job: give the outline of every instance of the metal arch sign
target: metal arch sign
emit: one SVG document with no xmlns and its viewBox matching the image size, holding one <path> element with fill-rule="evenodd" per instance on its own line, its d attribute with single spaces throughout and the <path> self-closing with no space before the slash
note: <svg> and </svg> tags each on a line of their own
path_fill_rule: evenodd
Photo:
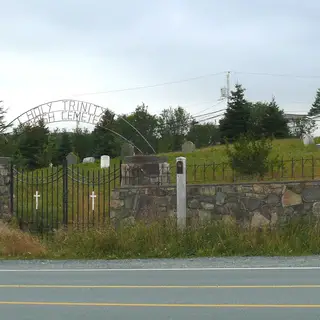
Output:
<svg viewBox="0 0 320 320">
<path fill-rule="evenodd" d="M 82 101 L 67 99 L 69 100 L 59 100 L 46 103 L 42 104 L 31 109 L 25 112 L 18 117 L 14 119 L 11 123 L 17 122 L 20 124 L 36 124 L 41 118 L 47 124 L 58 122 L 64 122 L 69 121 L 80 122 L 94 125 L 98 124 L 107 109 L 92 103 Z M 112 121 L 114 114 L 110 120 Z"/>
<path fill-rule="evenodd" d="M 93 125 L 97 125 L 100 121 L 102 117 L 108 109 L 92 103 L 83 101 L 68 99 L 64 99 L 62 100 L 58 100 L 45 103 L 28 110 L 11 121 L 5 128 L 8 128 L 16 123 L 18 125 L 36 125 L 39 120 L 43 119 L 45 124 L 60 122 L 79 122 Z M 135 130 L 151 149 L 156 154 L 155 150 L 152 146 L 139 130 L 123 117 L 117 116 Z M 122 135 L 104 126 L 104 129 L 108 130 L 134 146 L 142 153 L 140 149 Z M 114 120 L 115 113 L 110 110 L 110 115 L 109 124 Z"/>
</svg>

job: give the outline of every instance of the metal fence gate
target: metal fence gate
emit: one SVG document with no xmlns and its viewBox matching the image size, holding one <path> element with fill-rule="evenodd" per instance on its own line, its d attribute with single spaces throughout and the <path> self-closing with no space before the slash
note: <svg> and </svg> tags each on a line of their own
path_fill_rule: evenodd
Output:
<svg viewBox="0 0 320 320">
<path fill-rule="evenodd" d="M 67 165 L 65 162 L 62 166 L 36 170 L 34 171 L 22 171 L 16 170 L 12 165 L 11 172 L 11 196 L 13 204 L 13 211 L 21 227 L 37 233 L 50 233 L 62 227 L 71 228 L 84 229 L 103 224 L 109 219 L 110 209 L 110 201 L 112 189 L 120 185 L 121 179 L 121 163 L 105 169 L 98 169 L 87 166 Z"/>
</svg>

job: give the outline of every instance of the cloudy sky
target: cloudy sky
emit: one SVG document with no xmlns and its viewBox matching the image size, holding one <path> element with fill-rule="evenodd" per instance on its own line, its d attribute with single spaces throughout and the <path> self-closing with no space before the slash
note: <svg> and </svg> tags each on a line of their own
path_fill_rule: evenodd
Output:
<svg viewBox="0 0 320 320">
<path fill-rule="evenodd" d="M 320 85 L 319 41 L 320 33 L 320 0 L 219 0 L 76 0 L 0 0 L 0 37 L 1 41 L 0 58 L 0 98 L 9 109 L 8 118 L 13 118 L 24 111 L 44 102 L 58 99 L 71 98 L 88 101 L 110 108 L 117 113 L 129 112 L 142 102 L 148 105 L 151 112 L 156 113 L 165 107 L 181 105 L 194 114 L 222 109 L 223 104 L 215 105 L 220 96 L 220 88 L 225 85 L 225 72 L 231 70 L 231 85 L 238 81 L 246 87 L 248 98 L 254 100 L 270 100 L 273 94 L 282 108 L 288 112 L 307 112 L 314 98 L 316 90 Z M 120 90 L 142 86 L 148 87 L 138 90 Z M 152 86 L 160 83 L 172 83 L 160 86 Z"/>
</svg>

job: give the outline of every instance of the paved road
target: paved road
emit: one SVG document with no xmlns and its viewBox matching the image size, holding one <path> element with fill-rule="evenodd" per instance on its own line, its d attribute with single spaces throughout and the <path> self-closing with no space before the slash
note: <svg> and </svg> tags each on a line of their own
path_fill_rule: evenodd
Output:
<svg viewBox="0 0 320 320">
<path fill-rule="evenodd" d="M 0 301 L 1 319 L 44 319 L 48 320 L 57 319 L 79 320 L 84 319 L 212 319 L 293 319 L 320 319 L 320 257 L 308 258 L 274 259 L 256 258 L 218 259 L 123 261 L 118 262 L 98 261 L 58 261 L 54 262 L 48 261 L 0 261 Z"/>
</svg>

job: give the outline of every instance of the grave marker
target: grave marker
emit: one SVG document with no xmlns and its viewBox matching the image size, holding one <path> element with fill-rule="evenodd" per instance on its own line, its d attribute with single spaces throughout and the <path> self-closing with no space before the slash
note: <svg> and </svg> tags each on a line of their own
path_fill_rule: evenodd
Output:
<svg viewBox="0 0 320 320">
<path fill-rule="evenodd" d="M 182 148 L 182 152 L 185 153 L 191 153 L 195 151 L 195 147 L 194 143 L 190 141 L 187 141 L 183 143 Z"/>
</svg>

